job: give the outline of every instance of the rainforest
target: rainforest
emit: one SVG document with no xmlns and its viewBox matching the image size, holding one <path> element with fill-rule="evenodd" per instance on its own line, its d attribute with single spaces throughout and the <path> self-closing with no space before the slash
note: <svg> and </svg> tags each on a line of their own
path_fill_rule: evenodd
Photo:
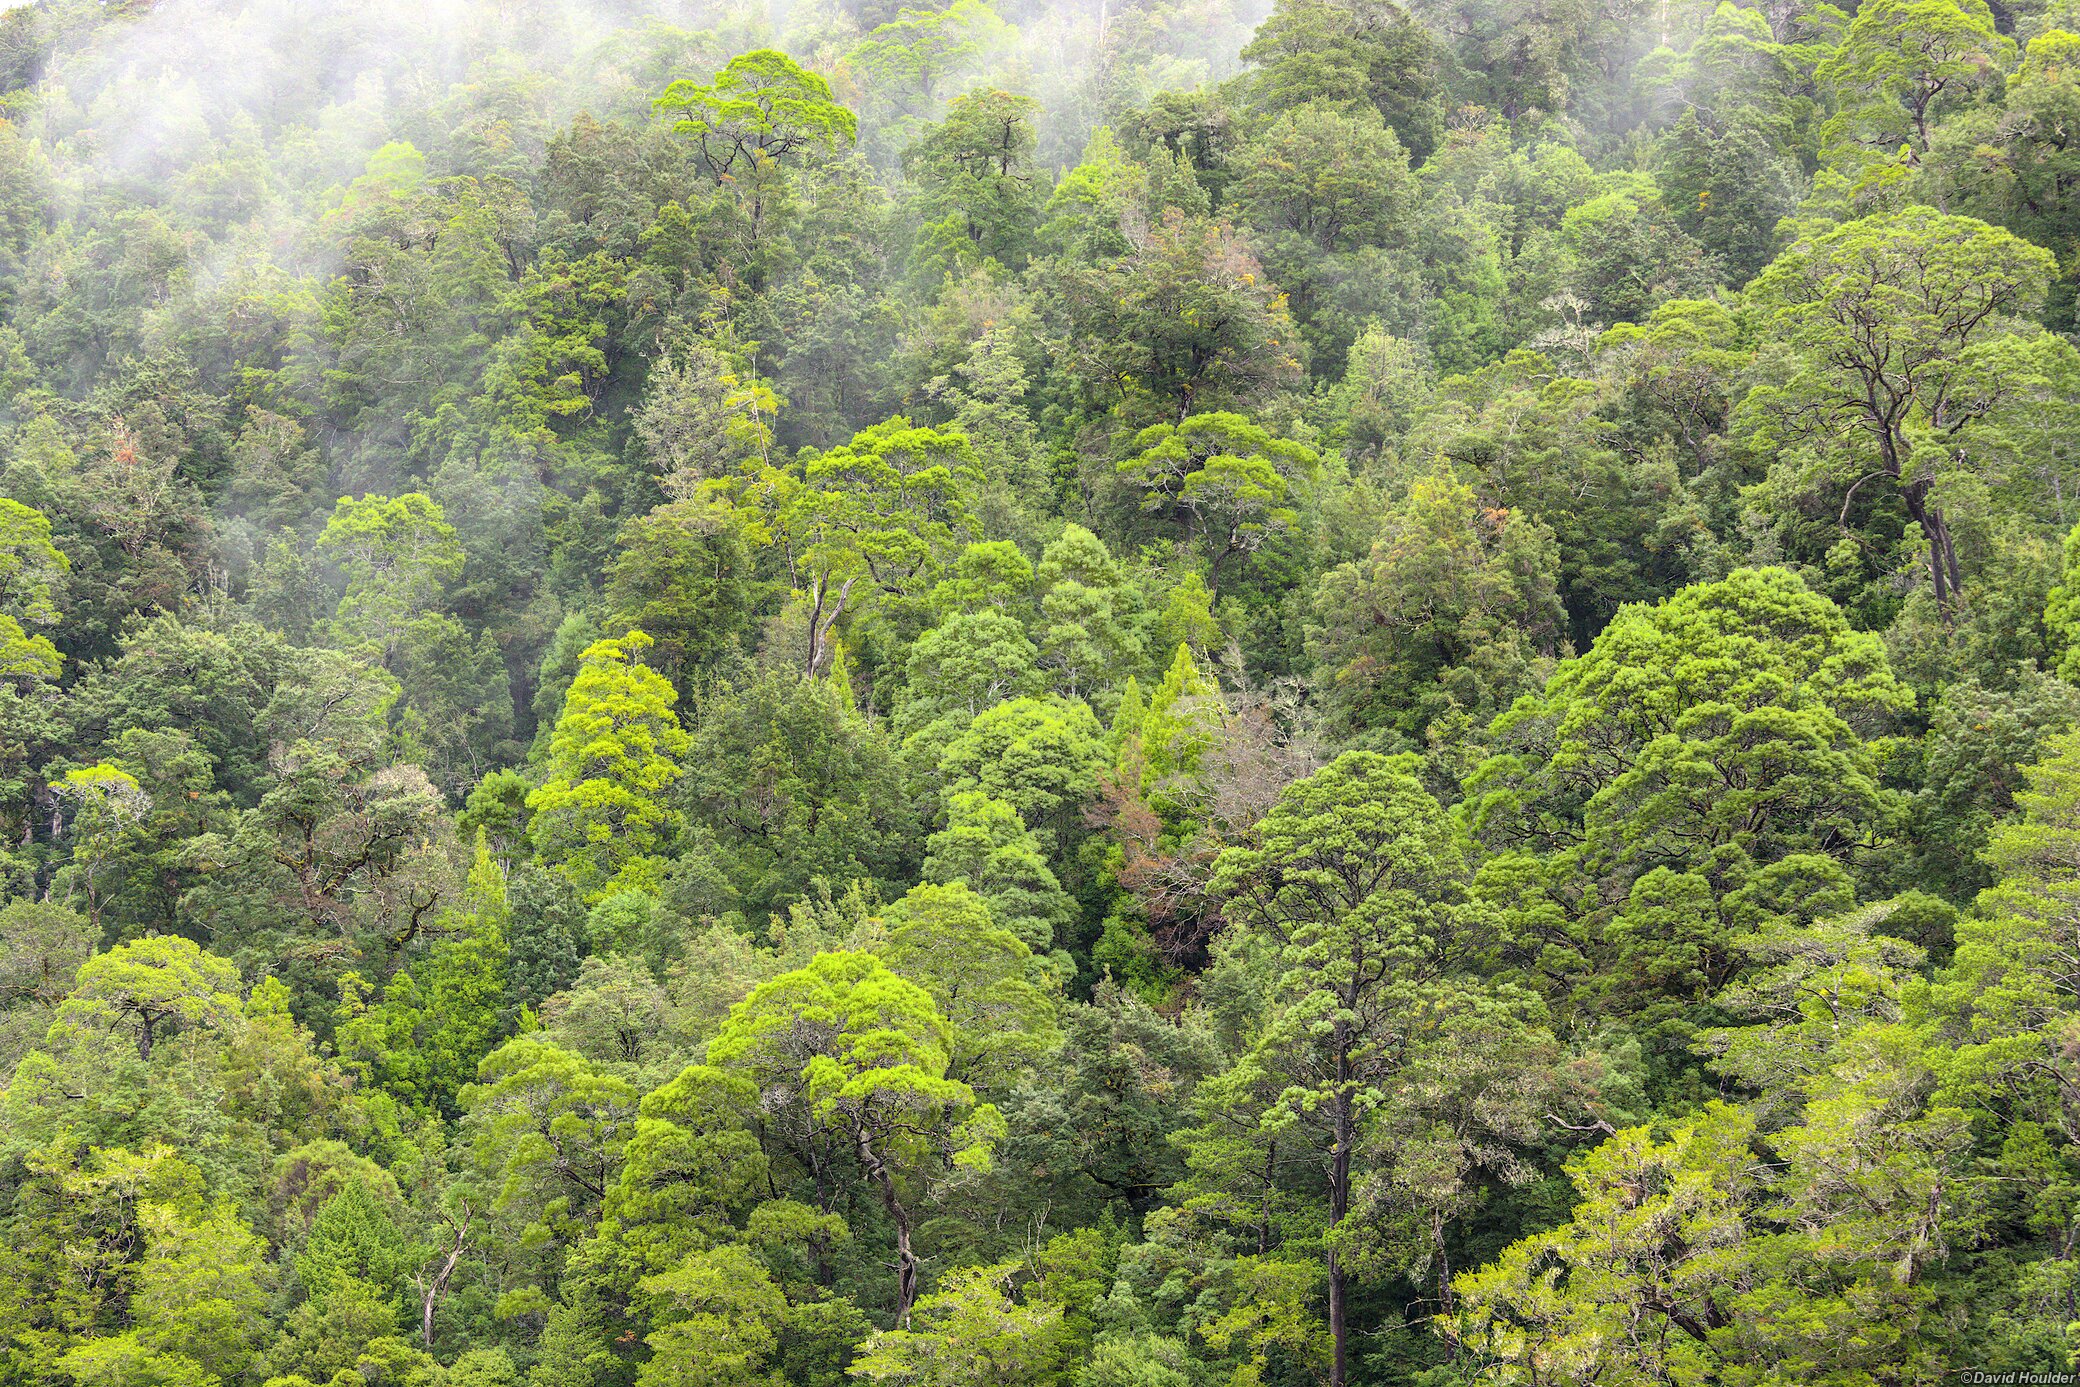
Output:
<svg viewBox="0 0 2080 1387">
<path fill-rule="evenodd" d="M 948 0 L 338 0 L 17 0 L 0 4 L 0 1387 L 1899 1387 L 2080 1378 L 2080 0 Z"/>
</svg>

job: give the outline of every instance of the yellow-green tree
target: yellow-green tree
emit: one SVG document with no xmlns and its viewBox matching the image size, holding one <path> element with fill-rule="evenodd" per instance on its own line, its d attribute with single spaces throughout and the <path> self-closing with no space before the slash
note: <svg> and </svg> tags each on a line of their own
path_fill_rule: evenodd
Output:
<svg viewBox="0 0 2080 1387">
<path fill-rule="evenodd" d="M 538 854 L 594 901 L 621 889 L 654 889 L 663 870 L 662 854 L 681 818 L 667 799 L 690 741 L 673 711 L 678 695 L 666 678 L 641 664 L 637 656 L 653 642 L 642 631 L 630 631 L 624 637 L 596 642 L 585 650 L 551 738 L 545 782 L 529 795 L 530 834 Z"/>
</svg>

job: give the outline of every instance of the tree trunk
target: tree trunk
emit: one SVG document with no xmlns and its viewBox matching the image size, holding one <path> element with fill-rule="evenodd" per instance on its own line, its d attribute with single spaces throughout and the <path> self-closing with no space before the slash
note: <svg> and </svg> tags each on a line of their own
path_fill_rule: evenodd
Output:
<svg viewBox="0 0 2080 1387">
<path fill-rule="evenodd" d="M 423 1272 L 414 1277 L 422 1296 L 422 1343 L 429 1351 L 433 1346 L 433 1326 L 438 1303 L 444 1294 L 466 1246 L 471 1214 L 469 1206 L 465 1200 L 460 1220 L 446 1219 L 453 1232 L 453 1244 L 444 1256 L 438 1269 L 429 1278 Z"/>
<path fill-rule="evenodd" d="M 1442 1232 L 1444 1221 L 1443 1210 L 1439 1208 L 1432 1211 L 1432 1232 L 1434 1248 L 1438 1261 L 1438 1289 L 1440 1310 L 1443 1315 L 1449 1316 L 1456 1306 L 1451 1286 L 1451 1271 L 1448 1254 Z"/>
<path fill-rule="evenodd" d="M 1328 1281 L 1329 1316 L 1332 1339 L 1332 1360 L 1329 1387 L 1345 1387 L 1347 1380 L 1347 1314 L 1345 1276 L 1337 1251 L 1332 1247 L 1326 1258 Z"/>
<path fill-rule="evenodd" d="M 906 1212 L 890 1196 L 885 1199 L 894 1213 L 897 1224 L 897 1261 L 898 1297 L 897 1315 L 900 1325 L 907 1330 L 910 1324 L 910 1313 L 917 1297 L 918 1263 L 912 1246 L 910 1222 Z"/>
<path fill-rule="evenodd" d="M 827 647 L 828 637 L 845 608 L 850 592 L 857 580 L 856 576 L 845 579 L 834 599 L 830 598 L 826 584 L 819 581 L 809 616 L 808 649 L 804 678 L 814 678 L 829 652 Z"/>
<path fill-rule="evenodd" d="M 858 1140 L 858 1149 L 862 1162 L 875 1180 L 880 1190 L 884 1207 L 896 1228 L 897 1326 L 905 1329 L 909 1327 L 910 1311 L 917 1297 L 919 1263 L 912 1245 L 911 1216 L 897 1195 L 892 1176 L 864 1133 Z"/>
<path fill-rule="evenodd" d="M 1265 1256 L 1270 1250 L 1269 1210 L 1276 1174 L 1277 1141 L 1273 1139 L 1267 1146 L 1263 1191 L 1263 1195 L 1260 1201 L 1260 1214 L 1257 1232 L 1257 1256 Z"/>
<path fill-rule="evenodd" d="M 1330 1184 L 1331 1214 L 1331 1244 L 1326 1258 L 1329 1322 L 1332 1339 L 1332 1360 L 1329 1387 L 1346 1387 L 1348 1368 L 1348 1342 L 1347 1277 L 1333 1240 L 1349 1210 L 1352 1160 L 1355 1132 L 1354 1098 L 1350 1055 L 1353 1041 L 1347 1021 L 1338 1020 L 1334 1028 L 1336 1088 L 1333 1098 L 1334 1146 L 1331 1155 Z"/>
<path fill-rule="evenodd" d="M 1961 592 L 1961 574 L 1950 533 L 1941 511 L 1926 504 L 1927 482 L 1916 482 L 1901 489 L 1902 498 L 1910 516 L 1921 529 L 1928 544 L 1929 562 L 1933 592 L 1939 612 L 1948 618 L 1953 598 Z"/>
</svg>

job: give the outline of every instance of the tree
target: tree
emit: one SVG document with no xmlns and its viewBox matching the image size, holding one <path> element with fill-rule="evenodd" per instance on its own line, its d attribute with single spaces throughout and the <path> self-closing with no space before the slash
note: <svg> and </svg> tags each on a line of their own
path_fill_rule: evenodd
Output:
<svg viewBox="0 0 2080 1387">
<path fill-rule="evenodd" d="M 870 87 L 894 94 L 901 110 L 927 116 L 936 110 L 945 84 L 967 73 L 991 47 L 1001 45 L 1009 29 L 984 0 L 955 0 L 942 11 L 903 8 L 894 19 L 873 28 L 848 56 L 852 67 L 867 78 Z"/>
<path fill-rule="evenodd" d="M 728 1246 L 689 1254 L 677 1268 L 643 1279 L 640 1293 L 656 1307 L 651 1319 L 657 1327 L 646 1337 L 654 1352 L 635 1378 L 640 1387 L 666 1383 L 678 1387 L 728 1387 L 776 1379 L 764 1369 L 774 1356 L 788 1303 L 748 1248 Z"/>
<path fill-rule="evenodd" d="M 1184 1173 L 1184 1152 L 1168 1136 L 1186 1128 L 1195 1086 L 1217 1066 L 1215 1039 L 1203 1013 L 1189 1013 L 1172 1020 L 1114 978 L 1104 978 L 1093 988 L 1090 1003 L 1067 1003 L 1062 1014 L 1063 1043 L 1022 1091 L 1011 1113 L 1004 1162 L 1005 1169 L 1042 1168 L 1071 1193 L 1082 1181 L 1134 1213 L 1151 1213 Z"/>
<path fill-rule="evenodd" d="M 1721 583 L 1689 587 L 1659 606 L 1624 607 L 1588 653 L 1560 664 L 1540 695 L 1522 699 L 1490 729 L 1496 753 L 1466 780 L 1472 829 L 1490 850 L 1482 875 L 1510 910 L 1508 955 L 1543 982 L 1558 1006 L 1677 1007 L 1670 1019 L 1731 980 L 1740 967 L 1733 940 L 1778 912 L 1829 914 L 1851 884 L 1846 868 L 1883 833 L 1896 799 L 1882 784 L 1878 738 L 1913 702 L 1894 678 L 1878 638 L 1852 630 L 1837 608 L 1783 570 L 1740 570 Z M 1659 1042 L 1678 1055 L 1689 1039 L 1683 1023 Z M 1585 979 L 1608 976 L 1602 1003 Z"/>
<path fill-rule="evenodd" d="M 929 837 L 923 871 L 927 883 L 967 886 L 984 901 L 996 926 L 1013 934 L 1037 957 L 1067 944 L 1077 908 L 1046 861 L 1040 845 L 1011 804 L 977 789 L 952 793 L 946 797 L 946 827 Z"/>
<path fill-rule="evenodd" d="M 1671 217 L 1658 196 L 1635 197 L 1612 192 L 1570 208 L 1562 219 L 1562 238 L 1572 261 L 1568 287 L 1582 299 L 1586 315 L 1599 325 L 1644 320 L 1665 301 L 1704 298 L 1716 285 L 1721 272 L 1700 247 Z"/>
<path fill-rule="evenodd" d="M 856 137 L 857 117 L 833 100 L 829 83 L 776 49 L 762 49 L 732 57 L 708 85 L 676 79 L 654 103 L 659 112 L 676 113 L 672 130 L 693 140 L 703 169 L 718 184 L 732 178 L 751 178 L 768 166 L 814 147 L 833 148 Z"/>
<path fill-rule="evenodd" d="M 640 1278 L 689 1270 L 708 1260 L 699 1254 L 718 1250 L 737 1237 L 736 1222 L 747 1221 L 754 1243 L 773 1204 L 757 1204 L 770 1191 L 774 1172 L 754 1130 L 742 1115 L 758 1099 L 748 1080 L 705 1064 L 693 1064 L 646 1094 L 624 1151 L 624 1164 L 602 1203 L 595 1251 L 586 1261 L 608 1287 L 641 1292 Z M 843 1221 L 832 1215 L 820 1224 L 812 1215 L 808 1227 L 793 1230 L 824 1249 L 834 1237 L 842 1241 Z"/>
<path fill-rule="evenodd" d="M 2052 28 L 2029 39 L 2019 68 L 2007 79 L 2005 99 L 1997 116 L 1991 109 L 1955 113 L 1939 127 L 1923 172 L 1939 205 L 1999 223 L 2052 251 L 2066 264 L 2080 236 L 2080 146 L 2068 133 L 2077 105 L 2069 75 L 2080 50 L 2080 34 Z M 2068 276 L 2054 285 L 2045 321 L 2056 331 L 2069 331 L 2074 319 L 2075 287 Z M 1977 152 L 1990 147 L 2001 149 L 2001 158 L 1988 160 Z"/>
<path fill-rule="evenodd" d="M 1465 99 L 1498 111 L 1505 120 L 1515 121 L 1532 112 L 1559 112 L 1567 108 L 1572 90 L 1571 77 L 1581 71 L 1597 48 L 1591 39 L 1601 12 L 1586 4 L 1553 5 L 1529 11 L 1487 0 L 1416 0 L 1409 6 L 1415 17 L 1450 43 L 1461 70 L 1477 75 L 1463 90 Z"/>
<path fill-rule="evenodd" d="M 1116 411 L 1132 425 L 1162 420 L 1175 425 L 1199 409 L 1251 410 L 1300 377 L 1299 347 L 1290 314 L 1252 253 L 1230 227 L 1172 209 L 1109 258 L 1080 257 L 1056 263 L 1052 280 L 1064 329 L 1066 366 L 1094 413 Z M 1065 176 L 1049 206 L 1055 213 L 1078 188 Z"/>
<path fill-rule="evenodd" d="M 222 1027 L 240 1015 L 238 970 L 232 963 L 205 952 L 191 941 L 173 936 L 150 936 L 109 949 L 81 965 L 69 997 L 59 1010 L 56 1027 L 78 1032 L 97 1022 L 134 1032 L 140 1060 L 150 1061 L 155 1041 L 172 1026 Z"/>
<path fill-rule="evenodd" d="M 859 432 L 846 445 L 805 456 L 798 470 L 756 467 L 718 488 L 734 494 L 739 513 L 758 542 L 779 544 L 795 589 L 806 606 L 805 678 L 829 671 L 836 626 L 859 597 L 878 591 L 901 597 L 923 597 L 977 531 L 972 499 L 983 477 L 971 443 L 958 432 L 919 428 L 900 416 Z"/>
<path fill-rule="evenodd" d="M 1946 106 L 1966 97 L 1993 73 L 2008 68 L 2014 45 L 1996 31 L 1993 12 L 1983 0 L 1877 0 L 1859 7 L 1840 44 L 1814 71 L 1815 80 L 1835 90 L 1841 109 L 1828 128 L 1828 134 L 1885 154 L 1905 148 L 1909 162 L 1918 162 L 1930 150 L 1932 125 Z"/>
<path fill-rule="evenodd" d="M 1292 478 L 1309 476 L 1319 463 L 1314 452 L 1303 444 L 1275 436 L 1238 414 L 1219 412 L 1188 417 L 1175 424 L 1157 424 L 1141 431 L 1132 443 L 1136 455 L 1118 464 L 1118 473 L 1135 481 L 1143 490 L 1142 510 L 1169 517 L 1207 558 L 1209 594 L 1217 595 L 1223 566 L 1238 555 L 1246 559 L 1296 522 L 1296 514 L 1286 503 Z"/>
<path fill-rule="evenodd" d="M 937 1196 L 967 1173 L 987 1168 L 1003 1120 L 966 1085 L 946 1076 L 952 1046 L 949 1026 L 924 990 L 898 976 L 870 954 L 820 953 L 808 966 L 764 983 L 738 1005 L 709 1049 L 709 1062 L 753 1079 L 782 1142 L 799 1154 L 828 1140 L 850 1155 L 878 1193 L 895 1235 L 893 1319 L 907 1324 L 918 1294 L 919 1263 L 913 1242 L 919 1200 Z"/>
<path fill-rule="evenodd" d="M 1668 419 L 1700 472 L 1715 462 L 1715 447 L 1732 419 L 1737 380 L 1753 358 L 1743 347 L 1740 322 L 1725 307 L 1713 301 L 1676 299 L 1659 304 L 1642 324 L 1621 323 L 1596 339 L 1599 360 L 1627 373 L 1634 388 Z"/>
<path fill-rule="evenodd" d="M 676 827 L 678 816 L 666 800 L 691 741 L 672 712 L 678 696 L 663 676 L 635 661 L 653 643 L 645 633 L 633 629 L 622 638 L 597 641 L 586 649 L 551 738 L 545 780 L 526 799 L 533 816 L 529 830 L 537 850 L 595 902 L 623 886 L 655 886 L 662 865 L 658 855 Z"/>
<path fill-rule="evenodd" d="M 87 902 L 89 920 L 96 931 L 101 928 L 103 904 L 110 893 L 108 878 L 128 838 L 132 837 L 152 809 L 152 799 L 129 773 L 104 763 L 67 772 L 64 779 L 51 785 L 59 800 L 73 806 L 73 871 Z"/>
<path fill-rule="evenodd" d="M 675 894 L 691 913 L 717 916 L 739 909 L 747 920 L 760 921 L 812 893 L 816 883 L 887 883 L 891 895 L 902 891 L 914 850 L 915 814 L 903 784 L 898 753 L 884 721 L 869 722 L 834 679 L 802 680 L 793 672 L 776 671 L 708 702 L 686 761 L 684 793 L 692 840 L 675 873 Z M 709 872 L 718 892 L 696 885 Z"/>
<path fill-rule="evenodd" d="M 939 1290 L 917 1302 L 913 1324 L 877 1333 L 868 1340 L 850 1372 L 863 1379 L 909 1387 L 1018 1387 L 1050 1380 L 1066 1347 L 1061 1306 L 1028 1296 L 1022 1301 L 1014 1299 L 1008 1286 L 1018 1268 L 1008 1265 L 958 1269 L 943 1279 Z"/>
<path fill-rule="evenodd" d="M 442 797 L 419 767 L 381 765 L 369 744 L 294 741 L 276 750 L 277 779 L 226 835 L 208 833 L 185 844 L 181 862 L 198 876 L 198 885 L 182 899 L 183 913 L 196 920 L 274 940 L 301 959 L 322 965 L 355 956 L 367 945 L 393 955 L 417 937 L 452 887 L 452 864 Z M 310 689 L 310 704 L 278 698 L 288 722 L 323 732 L 325 719 L 348 712 L 359 692 L 354 674 Z"/>
<path fill-rule="evenodd" d="M 619 1176 L 623 1151 L 635 1124 L 639 1095 L 627 1081 L 600 1071 L 582 1057 L 536 1037 L 522 1035 L 506 1042 L 480 1062 L 479 1083 L 464 1089 L 459 1099 L 474 1137 L 474 1159 L 495 1187 L 494 1210 L 518 1218 L 529 1236 L 543 1235 L 572 1240 L 590 1229 L 601 1204 Z"/>
<path fill-rule="evenodd" d="M 1103 695 L 1132 677 L 1145 658 L 1143 644 L 1133 626 L 1134 594 L 1124 585 L 1119 567 L 1101 540 L 1082 526 L 1071 524 L 1044 549 L 1034 577 L 1040 594 L 1041 623 L 1038 643 L 1042 664 L 1053 672 L 1059 693 L 1070 698 L 1097 696 L 1102 701 Z"/>
<path fill-rule="evenodd" d="M 992 89 L 953 98 L 942 122 L 929 128 L 902 153 L 905 174 L 917 188 L 913 203 L 920 222 L 920 254 L 934 268 L 952 274 L 991 262 L 1011 272 L 1023 270 L 1031 254 L 1047 188 L 1045 175 L 1035 161 L 1037 103 L 1030 98 Z"/>
<path fill-rule="evenodd" d="M 1022 939 L 993 921 L 984 900 L 964 884 L 918 885 L 888 909 L 884 918 L 890 936 L 885 955 L 891 969 L 926 989 L 950 1028 L 946 1077 L 992 1093 L 1004 1093 L 1024 1068 L 1058 1042 L 1052 997 L 1036 980 L 1033 953 Z"/>
<path fill-rule="evenodd" d="M 1813 1103 L 1805 1123 L 1764 1138 L 1747 1111 L 1716 1101 L 1660 1139 L 1648 1128 L 1627 1128 L 1568 1165 L 1579 1201 L 1567 1225 L 1514 1243 L 1492 1267 L 1459 1279 L 1463 1308 L 1445 1332 L 1483 1362 L 1539 1371 L 1560 1382 L 1709 1384 L 1734 1365 L 1771 1374 L 1823 1372 L 1851 1381 L 1872 1375 L 1933 1373 L 1945 1350 L 1927 1334 L 1928 1294 L 1915 1275 L 1960 1215 L 1962 1114 L 1952 1108 L 1914 1116 L 1913 1077 L 1898 1074 L 1880 1027 L 1864 1034 L 1873 1042 L 1847 1061 L 1875 1078 L 1867 1089 Z M 1775 1181 L 1767 1183 L 1753 1147 L 1760 1142 L 1783 1162 Z M 1905 1107 L 1882 1120 L 1865 1105 L 1889 1100 Z"/>
<path fill-rule="evenodd" d="M 336 622 L 338 641 L 348 646 L 365 642 L 375 647 L 382 663 L 394 663 L 407 626 L 444 602 L 447 585 L 461 575 L 465 554 L 440 505 L 421 492 L 389 497 L 375 494 L 341 498 L 318 541 L 318 549 L 338 562 L 348 578 Z"/>
<path fill-rule="evenodd" d="M 1266 111 L 1284 112 L 1316 101 L 1349 106 L 1361 100 L 1375 110 L 1417 163 L 1429 156 L 1443 132 L 1443 111 L 1438 88 L 1438 69 L 1443 56 L 1434 40 L 1394 0 L 1280 0 L 1242 52 L 1244 60 L 1256 66 L 1247 86 L 1253 103 Z"/>
<path fill-rule="evenodd" d="M 775 419 L 782 402 L 728 341 L 693 339 L 660 356 L 651 366 L 642 402 L 632 417 L 632 430 L 668 495 L 679 501 L 695 496 L 705 482 L 751 462 L 770 463 Z"/>
<path fill-rule="evenodd" d="M 1750 296 L 1769 348 L 1760 359 L 1782 363 L 1774 379 L 1756 387 L 1742 407 L 1752 437 L 1789 454 L 1787 483 L 1843 488 L 1842 521 L 1860 490 L 1871 481 L 1889 484 L 1928 543 L 1931 587 L 1940 608 L 1963 588 L 1964 576 L 1942 504 L 1946 484 L 1971 470 L 1971 428 L 2002 404 L 1998 390 L 1965 389 L 1988 342 L 2036 306 L 2053 269 L 2050 254 L 1996 227 L 1920 207 L 1866 219 L 1799 241 L 1757 280 Z"/>
<path fill-rule="evenodd" d="M 322 1205 L 311 1223 L 306 1241 L 295 1259 L 296 1276 L 307 1296 L 318 1297 L 342 1281 L 362 1283 L 390 1298 L 400 1294 L 407 1272 L 415 1265 L 418 1253 L 403 1232 L 394 1189 L 386 1202 L 360 1181 L 351 1181 Z"/>
<path fill-rule="evenodd" d="M 2012 1121 L 2041 1121 L 2069 1152 L 2080 1140 L 2080 1082 L 2071 1057 L 2055 1043 L 2080 1007 L 2080 938 L 2071 904 L 2075 886 L 2063 863 L 2080 831 L 2080 743 L 2068 732 L 2051 740 L 2042 759 L 2027 770 L 2028 788 L 2015 796 L 2022 815 L 1993 829 L 1985 855 L 1996 876 L 1995 884 L 1979 896 L 1974 914 L 1959 918 L 1954 962 L 1937 978 L 1934 1012 L 1949 1053 L 1937 1057 L 1946 1096 L 1989 1090 L 2002 1094 Z"/>
<path fill-rule="evenodd" d="M 931 730 L 930 740 L 942 745 L 986 709 L 1011 697 L 1030 696 L 1040 691 L 1038 655 L 1022 624 L 1006 612 L 987 610 L 955 613 L 912 644 L 905 683 L 894 719 L 896 730 L 908 743 Z"/>
<path fill-rule="evenodd" d="M 1261 1125 L 1295 1132 L 1318 1156 L 1326 1186 L 1329 1224 L 1323 1252 L 1333 1353 L 1328 1381 L 1335 1387 L 1349 1380 L 1349 1267 L 1357 1246 L 1342 1226 L 1352 1210 L 1361 1138 L 1371 1113 L 1414 1049 L 1439 1039 L 1440 1021 L 1451 1009 L 1450 976 L 1478 946 L 1479 915 L 1469 902 L 1465 847 L 1449 817 L 1415 779 L 1415 760 L 1352 752 L 1286 789 L 1259 828 L 1259 844 L 1223 852 L 1212 884 L 1238 927 L 1258 933 L 1275 956 L 1277 1011 L 1251 1061 L 1290 1080 Z"/>
<path fill-rule="evenodd" d="M 367 984 L 355 973 L 344 979 L 335 1041 L 343 1058 L 405 1103 L 452 1113 L 458 1092 L 476 1076 L 478 1064 L 496 1041 L 506 994 L 508 903 L 505 877 L 481 836 L 461 908 L 434 924 L 434 947 L 412 970 L 393 973 L 375 1006 L 362 1001 Z"/>
<path fill-rule="evenodd" d="M 1323 328 L 1332 286 L 1360 271 L 1352 254 L 1397 247 L 1406 241 L 1418 195 L 1406 154 L 1395 135 L 1372 110 L 1318 100 L 1280 112 L 1233 154 L 1230 206 L 1257 231 L 1267 270 L 1288 295 L 1295 315 L 1314 332 L 1313 344 L 1324 345 Z"/>
<path fill-rule="evenodd" d="M 56 1009 L 71 990 L 76 970 L 94 954 L 95 938 L 84 919 L 64 905 L 15 899 L 0 907 L 0 1010 L 10 1011 L 29 1004 L 48 1012 Z M 47 1023 L 36 1026 L 40 1035 Z"/>
<path fill-rule="evenodd" d="M 1106 757 L 1099 726 L 1086 704 L 1057 699 L 1018 698 L 987 709 L 947 746 L 938 764 L 942 785 L 947 795 L 977 789 L 1010 805 L 1050 853 L 1064 850 L 1082 808 L 1096 792 Z"/>
<path fill-rule="evenodd" d="M 616 554 L 604 575 L 608 629 L 641 630 L 653 639 L 653 666 L 683 692 L 728 663 L 740 646 L 753 601 L 751 562 L 742 531 L 725 506 L 692 499 L 669 502 L 623 525 Z"/>
<path fill-rule="evenodd" d="M 1346 114 L 1327 104 L 1311 103 L 1283 111 L 1236 154 L 1235 200 L 1251 223 L 1269 233 L 1295 235 L 1323 254 L 1391 243 L 1397 238 L 1414 202 L 1415 187 L 1401 143 L 1376 118 Z"/>
<path fill-rule="evenodd" d="M 1795 211 L 1801 184 L 1797 163 L 1771 136 L 1781 123 L 1743 109 L 1734 120 L 1708 121 L 1687 110 L 1660 142 L 1653 172 L 1669 215 L 1723 270 L 1727 285 L 1745 285 L 1767 265 L 1781 245 L 1778 225 Z M 1762 25 L 1753 11 L 1732 11 Z M 1688 269 L 1699 269 L 1693 254 Z"/>
<path fill-rule="evenodd" d="M 707 85 L 684 78 L 673 81 L 653 104 L 658 111 L 673 117 L 672 132 L 691 141 L 699 168 L 743 210 L 747 242 L 745 271 L 753 289 L 763 289 L 768 275 L 767 220 L 784 200 L 792 165 L 816 150 L 833 151 L 857 138 L 857 116 L 834 99 L 828 81 L 777 50 L 768 48 L 733 56 Z"/>
<path fill-rule="evenodd" d="M 1411 480 L 1406 497 L 1388 509 L 1368 558 L 1343 564 L 1323 575 L 1316 592 L 1309 641 L 1323 695 L 1341 726 L 1359 735 L 1389 727 L 1414 737 L 1455 712 L 1483 724 L 1508 707 L 1565 648 L 1565 614 L 1557 593 L 1558 551 L 1550 530 L 1533 514 L 1481 506 L 1474 490 L 1444 465 Z"/>
<path fill-rule="evenodd" d="M 132 1387 L 139 1383 L 205 1387 L 244 1375 L 264 1326 L 261 1280 L 265 1247 L 227 1203 L 210 1199 L 198 1171 L 161 1143 L 135 1153 L 121 1149 L 101 1150 L 61 1182 L 46 1153 L 30 1153 L 19 1220 L 10 1231 L 29 1257 L 57 1257 L 50 1267 L 32 1267 L 16 1282 L 30 1292 L 32 1320 L 24 1323 L 9 1365 L 43 1380 L 63 1379 L 96 1387 Z M 62 1263 L 73 1275 L 53 1283 L 43 1277 Z M 54 1235 L 65 1240 L 60 1246 L 44 1242 Z"/>
<path fill-rule="evenodd" d="M 43 513 L 10 498 L 0 498 L 0 611 L 20 622 L 49 626 L 58 619 L 55 597 L 71 567 L 70 559 L 52 542 L 51 522 Z"/>
</svg>

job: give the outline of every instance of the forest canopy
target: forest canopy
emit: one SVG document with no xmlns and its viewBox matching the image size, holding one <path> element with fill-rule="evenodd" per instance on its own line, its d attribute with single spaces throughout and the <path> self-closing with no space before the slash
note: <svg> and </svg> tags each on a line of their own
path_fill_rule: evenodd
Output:
<svg viewBox="0 0 2080 1387">
<path fill-rule="evenodd" d="M 0 1387 L 1934 1387 L 1970 1370 L 2057 1382 L 2080 1370 L 2080 9 L 2072 0 L 965 0 L 912 9 L 884 0 L 30 0 L 0 9 Z"/>
</svg>

